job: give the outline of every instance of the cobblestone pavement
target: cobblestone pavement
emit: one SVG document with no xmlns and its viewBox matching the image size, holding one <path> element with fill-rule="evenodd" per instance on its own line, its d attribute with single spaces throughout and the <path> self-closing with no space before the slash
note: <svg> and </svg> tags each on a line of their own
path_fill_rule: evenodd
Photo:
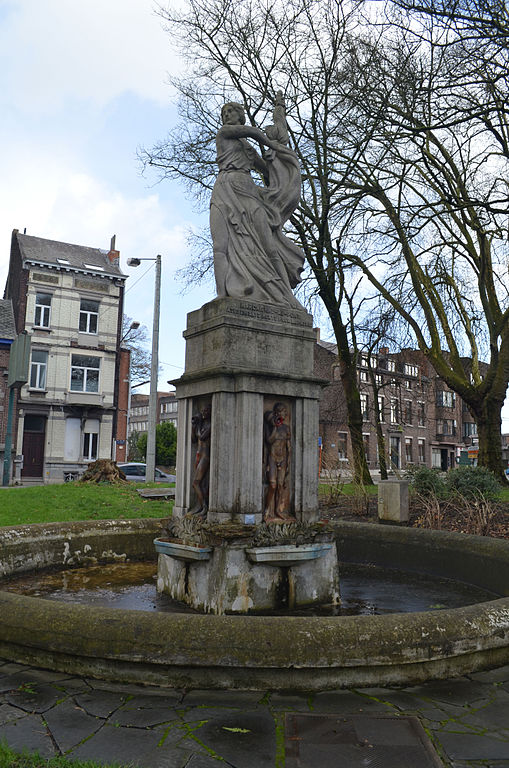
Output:
<svg viewBox="0 0 509 768">
<path fill-rule="evenodd" d="M 342 718 L 356 715 L 416 716 L 433 744 L 444 766 L 451 768 L 509 767 L 509 666 L 486 672 L 417 686 L 330 691 L 310 694 L 240 691 L 180 690 L 112 683 L 51 672 L 0 660 L 0 738 L 15 750 L 36 750 L 43 756 L 65 755 L 107 764 L 114 761 L 144 768 L 272 768 L 282 768 L 285 764 L 285 714 L 332 714 Z M 334 760 L 334 749 L 322 744 L 308 768 L 353 768 L 375 765 L 381 768 L 417 768 L 403 761 L 371 762 L 365 750 L 347 762 Z"/>
</svg>

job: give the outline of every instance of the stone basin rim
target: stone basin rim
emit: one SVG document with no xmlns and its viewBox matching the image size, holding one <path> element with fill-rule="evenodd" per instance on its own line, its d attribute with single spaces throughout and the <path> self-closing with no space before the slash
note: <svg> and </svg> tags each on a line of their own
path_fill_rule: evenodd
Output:
<svg viewBox="0 0 509 768">
<path fill-rule="evenodd" d="M 142 612 L 74 605 L 0 592 L 0 656 L 9 660 L 104 679 L 182 687 L 320 690 L 340 687 L 411 683 L 463 674 L 509 663 L 509 597 L 451 610 L 377 616 L 315 617 L 279 617 L 146 614 Z M 159 520 L 136 521 L 90 521 L 79 524 L 56 524 L 0 530 L 1 572 L 22 562 L 22 547 L 40 548 L 29 569 L 65 565 L 88 547 L 88 552 L 140 559 L 152 559 L 154 535 L 159 531 Z M 372 548 L 383 562 L 393 552 L 406 553 L 410 561 L 415 557 L 411 547 L 421 550 L 423 560 L 449 567 L 449 553 L 456 548 L 460 562 L 467 560 L 466 568 L 497 572 L 505 594 L 509 594 L 509 542 L 435 532 L 354 523 L 335 526 L 339 554 L 348 545 L 351 558 Z M 492 568 L 486 564 L 487 553 L 491 553 Z"/>
</svg>

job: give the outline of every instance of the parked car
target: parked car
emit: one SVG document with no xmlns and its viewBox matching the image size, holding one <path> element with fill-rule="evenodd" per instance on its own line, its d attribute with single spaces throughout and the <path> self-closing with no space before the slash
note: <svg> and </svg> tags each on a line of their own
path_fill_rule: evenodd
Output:
<svg viewBox="0 0 509 768">
<path fill-rule="evenodd" d="M 118 466 L 121 471 L 125 474 L 127 480 L 137 482 L 146 482 L 146 464 L 138 462 L 130 462 L 128 463 L 119 463 Z M 177 476 L 168 474 L 155 467 L 155 482 L 168 483 L 175 482 Z"/>
</svg>

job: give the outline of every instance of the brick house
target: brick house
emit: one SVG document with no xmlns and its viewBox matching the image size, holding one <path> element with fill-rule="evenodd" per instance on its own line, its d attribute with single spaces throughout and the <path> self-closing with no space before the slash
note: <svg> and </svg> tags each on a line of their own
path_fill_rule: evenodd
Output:
<svg viewBox="0 0 509 768">
<path fill-rule="evenodd" d="M 26 235 L 14 230 L 12 235 L 9 270 L 3 299 L 12 301 L 16 333 L 26 330 L 31 335 L 31 357 L 28 383 L 20 389 L 15 452 L 23 457 L 21 480 L 54 483 L 78 476 L 95 458 L 119 458 L 118 449 L 125 448 L 126 434 L 129 351 L 120 349 L 125 276 L 119 269 L 119 257 L 114 237 L 108 250 L 64 243 Z"/>
<path fill-rule="evenodd" d="M 361 354 L 358 363 L 358 378 L 363 424 L 364 443 L 369 469 L 379 469 L 378 449 L 376 436 L 374 398 L 378 401 L 381 425 L 385 440 L 388 469 L 403 470 L 411 466 L 422 465 L 446 470 L 457 465 L 461 461 L 468 461 L 468 450 L 476 446 L 477 425 L 461 400 L 440 378 L 419 350 L 405 349 L 397 353 L 390 353 L 387 348 L 381 348 L 377 354 L 370 357 Z M 323 469 L 335 469 L 348 466 L 351 454 L 351 446 L 347 423 L 346 405 L 342 387 L 336 346 L 326 342 L 318 341 L 315 348 L 315 373 L 331 383 L 324 388 L 320 404 L 319 430 L 322 446 L 321 461 Z"/>
<path fill-rule="evenodd" d="M 132 394 L 129 416 L 129 435 L 135 432 L 142 433 L 148 431 L 149 399 L 149 395 L 143 394 Z M 166 421 L 171 421 L 177 429 L 178 418 L 177 411 L 177 402 L 174 392 L 157 392 L 157 409 L 156 424 Z"/>
</svg>

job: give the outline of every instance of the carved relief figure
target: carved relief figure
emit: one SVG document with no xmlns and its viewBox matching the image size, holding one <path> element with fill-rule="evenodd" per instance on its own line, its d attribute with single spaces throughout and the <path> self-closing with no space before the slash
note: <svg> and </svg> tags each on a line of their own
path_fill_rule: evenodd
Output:
<svg viewBox="0 0 509 768">
<path fill-rule="evenodd" d="M 294 520 L 290 507 L 290 482 L 291 450 L 291 430 L 289 425 L 285 423 L 289 413 L 284 403 L 279 402 L 274 405 L 272 411 L 265 412 L 264 419 L 264 440 L 265 468 L 267 484 L 264 507 L 264 522 Z"/>
<path fill-rule="evenodd" d="M 302 251 L 282 233 L 282 228 L 297 206 L 300 198 L 300 171 L 298 159 L 294 151 L 287 146 L 288 136 L 282 93 L 278 91 L 274 113 L 274 125 L 268 127 L 266 133 L 257 127 L 245 125 L 245 114 L 242 105 L 232 102 L 223 105 L 221 115 L 223 124 L 216 137 L 217 159 L 219 173 L 212 192 L 210 214 L 210 224 L 213 246 L 215 278 L 218 297 L 230 296 L 303 309 L 291 291 L 301 280 L 304 258 Z M 269 148 L 264 158 L 248 143 L 247 138 L 255 139 L 259 144 Z M 251 176 L 252 169 L 261 173 L 267 183 L 265 187 L 254 182 Z"/>
<path fill-rule="evenodd" d="M 194 473 L 192 485 L 197 497 L 197 503 L 190 513 L 205 516 L 208 510 L 209 494 L 210 443 L 211 427 L 211 409 L 209 405 L 206 405 L 201 412 L 192 417 L 192 442 L 197 444 L 194 468 Z"/>
</svg>

